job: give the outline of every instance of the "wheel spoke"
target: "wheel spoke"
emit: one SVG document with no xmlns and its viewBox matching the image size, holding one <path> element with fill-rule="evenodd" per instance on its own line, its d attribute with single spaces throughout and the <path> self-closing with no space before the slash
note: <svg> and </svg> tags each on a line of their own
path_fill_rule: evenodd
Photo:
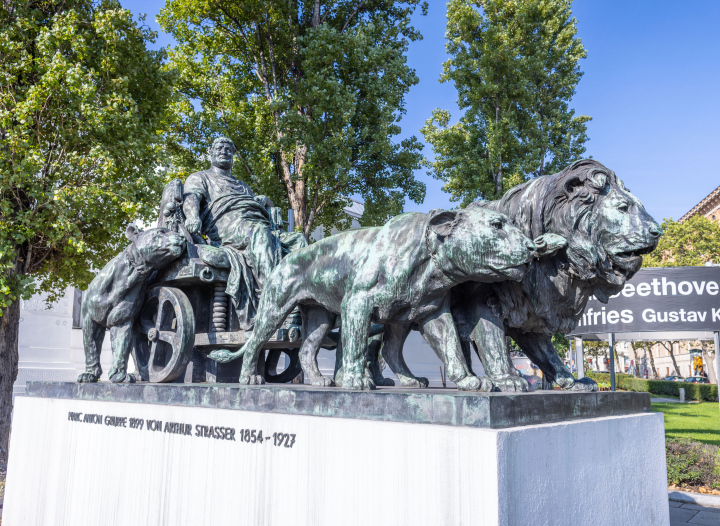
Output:
<svg viewBox="0 0 720 526">
<path fill-rule="evenodd" d="M 175 342 L 176 334 L 176 332 L 172 331 L 159 331 L 158 334 L 158 339 L 160 340 L 171 344 Z"/>
<path fill-rule="evenodd" d="M 138 328 L 143 334 L 147 334 L 148 333 L 150 329 L 154 328 L 154 324 L 149 320 L 144 319 L 139 321 L 139 325 Z"/>
<path fill-rule="evenodd" d="M 174 305 L 170 298 L 164 297 L 161 294 L 158 309 L 158 314 L 155 323 L 155 328 L 159 331 L 164 327 L 169 326 L 169 323 L 164 323 L 169 320 L 166 317 L 174 315 L 175 312 Z M 166 309 L 165 306 L 166 303 L 170 303 L 171 309 Z"/>
</svg>

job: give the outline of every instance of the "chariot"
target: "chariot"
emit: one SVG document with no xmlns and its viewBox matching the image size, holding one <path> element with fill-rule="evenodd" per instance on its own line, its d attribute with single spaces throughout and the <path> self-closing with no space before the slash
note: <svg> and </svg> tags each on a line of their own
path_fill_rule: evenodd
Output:
<svg viewBox="0 0 720 526">
<path fill-rule="evenodd" d="M 142 380 L 157 383 L 180 382 L 231 381 L 232 370 L 239 370 L 241 360 L 223 366 L 207 358 L 206 354 L 215 349 L 239 349 L 251 334 L 241 329 L 233 304 L 225 290 L 230 271 L 229 265 L 216 266 L 205 261 L 198 255 L 198 243 L 204 243 L 201 238 L 189 234 L 184 228 L 179 212 L 182 199 L 170 184 L 165 190 L 158 225 L 184 233 L 187 240 L 187 249 L 181 257 L 153 275 L 147 287 L 144 302 L 133 328 L 133 356 Z M 299 349 L 302 343 L 302 324 L 300 312 L 290 314 L 283 325 L 265 345 L 265 351 L 259 362 L 258 371 L 270 383 L 291 382 L 302 370 L 299 358 Z M 269 208 L 275 231 L 280 229 L 275 225 L 282 224 L 279 208 Z M 278 364 L 282 355 L 286 354 L 284 371 L 277 373 Z"/>
</svg>

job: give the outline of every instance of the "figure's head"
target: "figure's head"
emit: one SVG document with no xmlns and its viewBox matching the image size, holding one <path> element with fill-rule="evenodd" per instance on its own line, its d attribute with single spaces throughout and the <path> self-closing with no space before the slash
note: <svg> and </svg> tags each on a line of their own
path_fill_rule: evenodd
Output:
<svg viewBox="0 0 720 526">
<path fill-rule="evenodd" d="M 212 166 L 226 170 L 230 170 L 232 168 L 234 155 L 237 151 L 232 140 L 226 137 L 219 137 L 213 141 L 210 151 L 211 162 Z"/>
<path fill-rule="evenodd" d="M 567 255 L 572 273 L 583 279 L 598 279 L 595 294 L 601 301 L 623 289 L 626 280 L 633 276 L 642 266 L 642 255 L 653 252 L 663 232 L 658 223 L 647 213 L 642 204 L 613 172 L 593 159 L 575 162 L 560 173 L 550 177 L 556 177 L 551 208 L 545 210 L 545 223 L 548 230 L 564 236 L 568 241 Z"/>
<path fill-rule="evenodd" d="M 134 245 L 137 253 L 140 259 L 138 263 L 145 267 L 155 269 L 163 268 L 181 255 L 185 247 L 186 240 L 183 236 L 166 228 L 157 228 L 149 229 L 144 231 L 131 224 L 127 227 L 126 236 Z"/>
<path fill-rule="evenodd" d="M 431 212 L 428 235 L 434 234 L 435 238 L 431 243 L 435 248 L 439 262 L 446 274 L 465 278 L 469 280 L 487 282 L 522 279 L 527 269 L 527 265 L 534 256 L 536 248 L 532 240 L 523 234 L 521 230 L 512 224 L 504 214 L 481 208 Z"/>
</svg>

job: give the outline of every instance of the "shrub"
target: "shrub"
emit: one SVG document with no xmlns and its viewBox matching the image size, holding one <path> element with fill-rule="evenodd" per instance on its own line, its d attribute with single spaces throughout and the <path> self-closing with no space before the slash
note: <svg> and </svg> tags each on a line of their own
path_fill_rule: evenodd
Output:
<svg viewBox="0 0 720 526">
<path fill-rule="evenodd" d="M 713 384 L 696 384 L 684 382 L 674 382 L 658 380 L 647 380 L 636 378 L 631 375 L 623 374 L 616 374 L 616 387 L 625 390 L 639 392 L 647 392 L 660 395 L 669 396 L 679 396 L 679 388 L 685 388 L 685 400 L 718 402 L 718 386 Z M 609 383 L 610 376 L 609 373 L 590 373 L 585 375 L 600 383 Z"/>
<path fill-rule="evenodd" d="M 677 440 L 667 439 L 666 444 L 667 467 L 668 483 L 678 486 L 704 486 L 714 489 L 720 489 L 720 448 L 714 445 L 704 444 L 686 439 Z"/>
</svg>

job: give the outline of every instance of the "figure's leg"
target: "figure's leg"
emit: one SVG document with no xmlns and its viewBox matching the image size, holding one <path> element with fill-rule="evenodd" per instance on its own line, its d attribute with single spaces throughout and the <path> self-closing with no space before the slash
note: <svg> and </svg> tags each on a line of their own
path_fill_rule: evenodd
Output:
<svg viewBox="0 0 720 526">
<path fill-rule="evenodd" d="M 274 235 L 268 226 L 258 223 L 251 226 L 248 233 L 249 243 L 245 253 L 252 263 L 252 271 L 257 283 L 259 289 L 262 291 L 269 276 L 274 268 L 280 262 L 281 251 L 280 240 Z"/>
<path fill-rule="evenodd" d="M 83 341 L 85 353 L 86 367 L 85 373 L 80 374 L 77 380 L 80 383 L 90 383 L 97 382 L 102 374 L 102 369 L 100 363 L 100 355 L 105 335 L 106 329 L 93 321 L 90 315 L 86 314 L 83 319 Z"/>
<path fill-rule="evenodd" d="M 465 362 L 456 327 L 449 308 L 449 304 L 447 300 L 441 308 L 436 311 L 423 321 L 420 327 L 422 335 L 445 365 L 448 378 L 455 383 L 460 390 L 471 390 L 492 391 L 493 385 L 489 378 L 483 376 L 479 377 L 472 375 L 469 371 Z"/>
<path fill-rule="evenodd" d="M 402 387 L 427 387 L 429 383 L 428 379 L 423 377 L 416 377 L 409 369 L 404 359 L 402 352 L 405 341 L 411 329 L 410 325 L 390 324 L 386 324 L 383 339 L 382 355 L 393 372 L 398 378 Z"/>
<path fill-rule="evenodd" d="M 459 318 L 459 325 L 472 328 L 470 334 L 461 336 L 469 339 L 476 348 L 485 372 L 490 378 L 495 386 L 504 391 L 529 391 L 529 385 L 513 365 L 507 346 L 503 319 L 484 301 L 480 299 L 465 302 L 461 309 L 454 309 L 455 318 Z"/>
<path fill-rule="evenodd" d="M 376 386 L 393 386 L 396 384 L 392 379 L 384 377 L 380 368 L 380 350 L 383 345 L 384 334 L 382 333 L 370 337 L 368 344 L 368 366 L 371 375 Z"/>
<path fill-rule="evenodd" d="M 366 370 L 367 346 L 370 329 L 372 306 L 371 300 L 365 292 L 355 292 L 347 295 L 341 306 L 341 338 L 343 350 L 343 374 L 342 389 L 374 389 L 375 385 Z"/>
<path fill-rule="evenodd" d="M 333 380 L 322 375 L 317 364 L 317 356 L 322 342 L 326 335 L 334 325 L 336 315 L 331 313 L 322 307 L 316 306 L 311 307 L 301 307 L 303 318 L 303 333 L 305 338 L 300 351 L 301 362 L 303 370 L 309 379 L 312 385 L 321 386 L 333 386 Z"/>
<path fill-rule="evenodd" d="M 527 333 L 513 332 L 512 337 L 530 360 L 540 368 L 547 379 L 551 382 L 555 382 L 562 388 L 566 390 L 578 390 L 597 391 L 598 387 L 596 382 L 586 377 L 579 380 L 575 379 L 572 374 L 563 363 L 553 345 L 551 336 L 538 333 Z"/>
<path fill-rule="evenodd" d="M 119 326 L 111 327 L 110 332 L 111 342 L 113 354 L 113 363 L 108 375 L 111 382 L 116 383 L 134 383 L 135 379 L 133 375 L 127 375 L 127 368 L 132 342 L 132 322 L 127 323 Z"/>
</svg>

